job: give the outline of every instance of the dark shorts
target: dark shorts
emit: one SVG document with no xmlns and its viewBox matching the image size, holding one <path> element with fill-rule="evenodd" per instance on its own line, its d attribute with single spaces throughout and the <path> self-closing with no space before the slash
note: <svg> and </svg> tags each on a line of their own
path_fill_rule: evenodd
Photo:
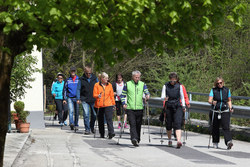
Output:
<svg viewBox="0 0 250 167">
<path fill-rule="evenodd" d="M 172 108 L 167 108 L 166 113 L 166 126 L 167 130 L 171 130 L 173 127 L 176 131 L 177 130 L 181 129 L 183 118 L 183 111 L 181 106 L 179 106 L 175 109 L 177 110 L 170 109 Z"/>
<path fill-rule="evenodd" d="M 116 108 L 117 116 L 121 116 L 121 115 L 124 111 L 122 104 L 122 102 L 120 101 L 115 101 L 116 105 Z M 126 112 L 125 113 L 126 115 Z"/>
</svg>

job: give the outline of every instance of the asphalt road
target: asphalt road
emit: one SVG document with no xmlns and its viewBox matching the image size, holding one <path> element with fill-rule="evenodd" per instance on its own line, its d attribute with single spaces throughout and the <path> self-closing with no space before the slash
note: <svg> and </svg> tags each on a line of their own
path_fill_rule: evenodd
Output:
<svg viewBox="0 0 250 167">
<path fill-rule="evenodd" d="M 106 167 L 120 166 L 127 167 L 134 166 L 153 167 L 151 166 L 162 167 L 170 166 L 179 167 L 195 167 L 218 166 L 222 167 L 239 166 L 248 166 L 250 162 L 250 142 L 233 141 L 234 145 L 231 150 L 227 150 L 224 144 L 224 139 L 221 139 L 218 150 L 213 148 L 208 149 L 208 142 L 209 136 L 190 132 L 189 131 L 186 143 L 181 149 L 176 149 L 176 141 L 173 142 L 173 147 L 167 147 L 167 138 L 165 133 L 164 137 L 164 141 L 161 145 L 160 127 L 150 127 L 150 137 L 151 141 L 149 144 L 149 137 L 147 127 L 142 131 L 142 139 L 139 147 L 134 147 L 131 143 L 129 133 L 129 129 L 125 129 L 124 133 L 118 143 L 119 131 L 116 124 L 115 125 L 116 136 L 112 140 L 99 138 L 99 134 L 97 134 L 95 139 L 93 134 L 89 135 L 83 135 L 83 126 L 80 126 L 80 130 L 76 132 L 70 130 L 68 126 L 64 126 L 62 129 L 54 123 L 54 125 L 48 124 L 45 129 L 33 129 L 30 133 L 26 142 L 23 147 L 19 152 L 12 165 L 14 167 L 86 167 L 99 166 Z M 6 154 L 5 156 L 9 157 L 10 155 Z"/>
</svg>

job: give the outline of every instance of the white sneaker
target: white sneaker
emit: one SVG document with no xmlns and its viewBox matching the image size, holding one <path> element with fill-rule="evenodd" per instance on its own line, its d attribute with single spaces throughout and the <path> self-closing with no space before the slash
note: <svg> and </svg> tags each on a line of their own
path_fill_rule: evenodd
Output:
<svg viewBox="0 0 250 167">
<path fill-rule="evenodd" d="M 213 147 L 216 149 L 218 149 L 218 143 L 213 143 Z"/>
</svg>

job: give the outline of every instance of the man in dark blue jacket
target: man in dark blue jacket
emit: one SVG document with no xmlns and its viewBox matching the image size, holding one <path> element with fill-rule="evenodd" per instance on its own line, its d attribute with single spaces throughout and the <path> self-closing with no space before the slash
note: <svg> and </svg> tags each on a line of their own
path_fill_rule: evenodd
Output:
<svg viewBox="0 0 250 167">
<path fill-rule="evenodd" d="M 78 102 L 78 104 L 82 103 L 83 111 L 84 122 L 85 128 L 85 133 L 86 135 L 90 134 L 90 130 L 93 134 L 94 132 L 94 125 L 96 118 L 96 113 L 94 109 L 95 98 L 93 98 L 93 90 L 95 83 L 99 82 L 98 81 L 98 79 L 92 72 L 92 71 L 91 67 L 87 66 L 84 69 L 84 73 L 82 77 L 81 76 L 80 81 L 78 85 L 77 94 L 77 99 L 82 99 L 80 100 Z M 91 121 L 89 121 L 90 117 L 90 110 L 88 109 L 91 109 Z M 79 97 L 80 95 L 80 98 Z"/>
<path fill-rule="evenodd" d="M 64 95 L 64 99 L 63 103 L 66 104 L 66 103 L 68 104 L 69 114 L 69 122 L 71 130 L 74 130 L 74 126 L 77 130 L 79 126 L 78 124 L 79 114 L 79 106 L 77 103 L 77 86 L 79 81 L 79 77 L 76 74 L 76 69 L 75 67 L 71 67 L 70 72 L 70 77 L 65 81 L 64 90 L 63 89 Z M 75 111 L 75 119 L 73 119 L 73 114 Z"/>
</svg>

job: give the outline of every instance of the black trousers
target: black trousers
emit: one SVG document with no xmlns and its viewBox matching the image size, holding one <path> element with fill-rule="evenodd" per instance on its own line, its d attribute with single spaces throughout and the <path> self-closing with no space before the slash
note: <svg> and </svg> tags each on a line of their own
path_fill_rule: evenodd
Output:
<svg viewBox="0 0 250 167">
<path fill-rule="evenodd" d="M 220 129 L 219 129 L 221 125 L 223 131 L 225 144 L 227 145 L 227 142 L 231 140 L 232 140 L 232 136 L 230 130 L 230 112 L 223 112 L 221 115 L 221 119 L 218 119 L 218 114 L 220 113 L 215 112 L 214 115 L 213 123 L 212 128 L 212 138 L 213 143 L 219 143 L 220 139 Z M 210 113 L 211 117 L 213 116 Z"/>
<path fill-rule="evenodd" d="M 121 101 L 115 101 L 116 104 L 116 108 L 117 116 L 121 116 L 122 112 L 124 112 L 123 107 Z"/>
<path fill-rule="evenodd" d="M 63 122 L 67 120 L 68 112 L 68 105 L 67 104 L 63 104 Z"/>
<path fill-rule="evenodd" d="M 167 108 L 166 111 L 166 129 L 168 130 L 172 130 L 173 127 L 176 130 L 180 130 L 182 125 L 183 119 L 183 111 L 181 106 L 178 106 L 176 109 L 176 110 L 171 109 Z"/>
<path fill-rule="evenodd" d="M 113 106 L 108 106 L 110 107 L 99 108 L 98 118 L 98 122 L 99 132 L 102 137 L 104 137 L 105 132 L 104 119 L 104 115 L 105 113 L 105 117 L 107 122 L 108 131 L 108 134 L 114 134 L 114 130 L 112 118 L 113 118 Z M 98 111 L 98 109 L 95 110 Z"/>
<path fill-rule="evenodd" d="M 62 123 L 67 119 L 68 111 L 67 105 L 65 105 L 63 104 L 63 100 L 59 99 L 55 99 L 56 107 L 57 112 L 58 110 L 58 119 L 60 123 Z"/>
<path fill-rule="evenodd" d="M 130 124 L 130 130 L 131 140 L 134 139 L 136 139 L 139 143 L 140 141 L 141 125 L 142 124 L 143 110 L 127 110 L 128 119 Z"/>
</svg>

